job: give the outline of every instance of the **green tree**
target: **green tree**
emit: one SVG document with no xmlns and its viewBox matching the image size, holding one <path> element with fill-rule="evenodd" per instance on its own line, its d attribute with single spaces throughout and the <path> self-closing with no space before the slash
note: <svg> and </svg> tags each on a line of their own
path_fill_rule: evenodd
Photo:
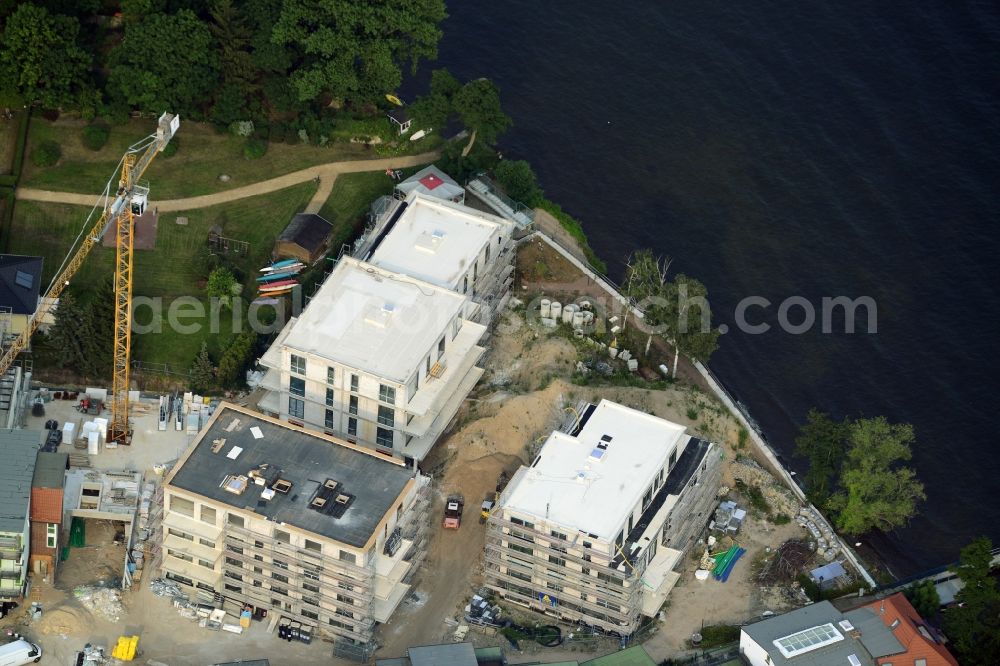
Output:
<svg viewBox="0 0 1000 666">
<path fill-rule="evenodd" d="M 494 170 L 494 174 L 509 196 L 530 206 L 536 205 L 542 197 L 542 191 L 538 183 L 536 175 L 528 162 L 523 160 L 501 160 Z"/>
<path fill-rule="evenodd" d="M 54 313 L 54 323 L 47 335 L 47 340 L 51 348 L 55 362 L 59 367 L 68 368 L 80 368 L 85 363 L 87 350 L 85 344 L 85 340 L 80 334 L 85 324 L 86 311 L 78 304 L 76 298 L 67 290 L 60 298 L 58 306 Z"/>
<path fill-rule="evenodd" d="M 628 262 L 624 293 L 626 297 L 642 311 L 644 316 L 642 320 L 646 327 L 650 327 L 644 354 L 648 355 L 654 331 L 663 328 L 672 311 L 667 306 L 667 273 L 670 262 L 669 258 L 654 256 L 651 250 L 645 249 L 633 253 Z"/>
<path fill-rule="evenodd" d="M 248 96 L 254 94 L 260 87 L 256 80 L 258 72 L 253 59 L 252 48 L 253 31 L 249 18 L 230 0 L 215 0 L 210 7 L 211 21 L 208 26 L 219 47 L 219 60 L 221 84 L 216 94 L 211 115 L 214 122 L 226 126 L 234 121 L 248 118 L 250 114 Z"/>
<path fill-rule="evenodd" d="M 444 0 L 404 0 L 374 3 L 364 0 L 284 0 L 271 35 L 272 42 L 287 49 L 294 60 L 289 80 L 300 101 L 312 101 L 328 95 L 334 98 L 372 101 L 397 87 L 402 77 L 401 66 L 408 61 L 414 70 L 420 58 L 435 59 L 441 32 L 439 24 L 446 16 Z"/>
<path fill-rule="evenodd" d="M 443 97 L 449 100 L 462 88 L 461 84 L 446 68 L 441 68 L 431 71 L 430 88 L 430 94 Z"/>
<path fill-rule="evenodd" d="M 707 288 L 699 280 L 678 273 L 667 287 L 667 305 L 669 314 L 664 321 L 664 326 L 676 352 L 671 376 L 676 377 L 679 357 L 682 353 L 693 360 L 707 362 L 712 353 L 717 349 L 719 332 L 711 323 L 711 312 L 707 294 Z"/>
<path fill-rule="evenodd" d="M 989 538 L 981 537 L 962 549 L 956 572 L 964 585 L 956 596 L 957 605 L 951 607 L 944 613 L 946 634 L 964 666 L 990 666 L 1000 663 L 1000 591 L 995 578 L 991 574 L 992 544 Z"/>
<path fill-rule="evenodd" d="M 112 97 L 126 104 L 144 111 L 161 112 L 165 110 L 200 117 L 201 107 L 218 81 L 218 60 L 209 28 L 191 10 L 182 10 L 173 15 L 153 14 L 126 26 L 124 39 L 112 52 L 109 58 L 110 69 L 108 89 Z"/>
<path fill-rule="evenodd" d="M 109 278 L 102 281 L 91 295 L 89 302 L 88 314 L 92 320 L 91 328 L 93 332 L 89 339 L 89 367 L 95 376 L 110 377 L 113 369 L 115 321 L 116 310 L 115 301 L 114 280 Z"/>
<path fill-rule="evenodd" d="M 682 353 L 695 360 L 706 361 L 717 347 L 718 331 L 711 326 L 711 312 L 707 297 L 707 290 L 702 283 L 683 274 L 677 274 L 671 282 L 666 278 L 670 260 L 654 257 L 648 249 L 634 253 L 630 259 L 626 281 L 625 294 L 643 313 L 644 328 L 648 333 L 645 354 L 649 353 L 652 335 L 657 334 L 670 342 L 675 352 L 671 376 L 676 377 L 679 357 Z"/>
<path fill-rule="evenodd" d="M 795 454 L 808 459 L 809 467 L 804 476 L 807 494 L 811 502 L 818 507 L 824 506 L 832 493 L 837 482 L 841 467 L 841 463 L 847 450 L 847 440 L 849 433 L 849 423 L 845 421 L 835 422 L 827 414 L 812 408 L 808 413 L 806 423 L 801 426 L 795 441 L 796 446 Z"/>
<path fill-rule="evenodd" d="M 252 359 L 256 343 L 256 333 L 252 330 L 248 330 L 236 336 L 219 361 L 217 376 L 220 385 L 228 387 L 236 387 L 245 385 L 244 373 Z"/>
<path fill-rule="evenodd" d="M 222 267 L 217 267 L 209 275 L 206 286 L 206 293 L 210 298 L 217 299 L 225 307 L 231 307 L 232 298 L 238 286 L 236 278 L 228 268 Z"/>
<path fill-rule="evenodd" d="M 191 368 L 191 383 L 193 390 L 202 393 L 207 391 L 215 384 L 215 370 L 208 352 L 207 342 L 202 342 L 201 348 Z"/>
<path fill-rule="evenodd" d="M 470 150 L 477 138 L 488 144 L 493 144 L 498 136 L 510 126 L 512 121 L 503 111 L 500 104 L 499 90 L 490 80 L 483 78 L 467 83 L 454 94 L 453 101 L 454 108 L 462 122 L 473 134 L 465 151 Z"/>
<path fill-rule="evenodd" d="M 28 102 L 36 102 L 45 108 L 54 109 L 73 105 L 90 85 L 89 78 L 91 59 L 88 53 L 77 44 L 80 27 L 79 20 L 73 17 L 52 14 L 45 8 L 29 3 L 23 3 L 7 18 L 0 44 L 0 77 Z"/>
<path fill-rule="evenodd" d="M 934 581 L 925 579 L 907 587 L 903 592 L 913 607 L 924 619 L 931 620 L 937 616 L 940 610 L 941 603 Z"/>
<path fill-rule="evenodd" d="M 848 437 L 849 447 L 840 479 L 841 491 L 832 496 L 827 506 L 836 512 L 836 522 L 839 529 L 855 536 L 875 528 L 887 531 L 906 524 L 915 513 L 918 502 L 926 498 L 923 485 L 916 477 L 913 468 L 897 465 L 912 458 L 911 446 L 915 439 L 913 428 L 908 424 L 891 424 L 883 417 L 860 419 L 850 425 Z"/>
</svg>

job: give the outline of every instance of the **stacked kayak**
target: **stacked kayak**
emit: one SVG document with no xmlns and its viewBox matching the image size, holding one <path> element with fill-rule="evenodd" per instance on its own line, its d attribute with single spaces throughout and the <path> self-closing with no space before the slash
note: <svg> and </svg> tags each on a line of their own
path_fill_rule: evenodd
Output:
<svg viewBox="0 0 1000 666">
<path fill-rule="evenodd" d="M 291 292 L 293 288 L 299 284 L 296 276 L 306 267 L 303 263 L 294 259 L 290 259 L 273 263 L 269 266 L 260 269 L 262 275 L 256 278 L 260 295 L 270 297 L 282 295 Z"/>
</svg>

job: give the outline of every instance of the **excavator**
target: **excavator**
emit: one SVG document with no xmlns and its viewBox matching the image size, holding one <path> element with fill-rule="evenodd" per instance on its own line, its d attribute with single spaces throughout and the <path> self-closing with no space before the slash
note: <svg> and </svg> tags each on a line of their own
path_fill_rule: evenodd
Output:
<svg viewBox="0 0 1000 666">
<path fill-rule="evenodd" d="M 132 432 L 129 420 L 129 380 L 131 333 L 131 303 L 133 279 L 133 238 L 136 218 L 144 214 L 148 201 L 149 187 L 141 179 L 153 160 L 166 146 L 179 128 L 180 120 L 177 114 L 163 113 L 159 118 L 155 133 L 130 146 L 121 159 L 117 172 L 117 187 L 114 176 L 107 184 L 76 241 L 63 261 L 25 329 L 0 353 L 0 378 L 6 374 L 20 354 L 29 348 L 31 337 L 45 317 L 55 309 L 58 299 L 93 248 L 110 231 L 115 234 L 114 293 L 115 302 L 113 371 L 108 441 L 130 445 Z"/>
</svg>

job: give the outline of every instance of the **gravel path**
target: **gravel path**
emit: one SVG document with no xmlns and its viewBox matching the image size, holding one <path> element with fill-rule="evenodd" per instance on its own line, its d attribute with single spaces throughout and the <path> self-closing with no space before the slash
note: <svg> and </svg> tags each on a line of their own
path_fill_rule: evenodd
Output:
<svg viewBox="0 0 1000 666">
<path fill-rule="evenodd" d="M 272 192 L 305 182 L 318 179 L 319 187 L 306 208 L 306 212 L 318 212 L 329 196 L 336 179 L 340 174 L 402 168 L 427 164 L 439 158 L 439 153 L 437 151 L 408 156 L 336 162 L 318 165 L 249 185 L 211 194 L 181 199 L 153 201 L 159 212 L 183 211 L 211 206 Z M 96 199 L 95 195 L 24 188 L 16 188 L 15 199 L 88 206 L 92 206 Z"/>
</svg>

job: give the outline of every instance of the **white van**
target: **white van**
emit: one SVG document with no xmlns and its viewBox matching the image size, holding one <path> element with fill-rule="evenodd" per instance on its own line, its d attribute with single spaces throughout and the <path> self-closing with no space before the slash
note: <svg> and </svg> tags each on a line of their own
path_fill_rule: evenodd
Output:
<svg viewBox="0 0 1000 666">
<path fill-rule="evenodd" d="M 40 661 L 42 653 L 41 647 L 24 639 L 20 639 L 0 646 L 0 666 L 22 666 L 34 662 Z"/>
</svg>

